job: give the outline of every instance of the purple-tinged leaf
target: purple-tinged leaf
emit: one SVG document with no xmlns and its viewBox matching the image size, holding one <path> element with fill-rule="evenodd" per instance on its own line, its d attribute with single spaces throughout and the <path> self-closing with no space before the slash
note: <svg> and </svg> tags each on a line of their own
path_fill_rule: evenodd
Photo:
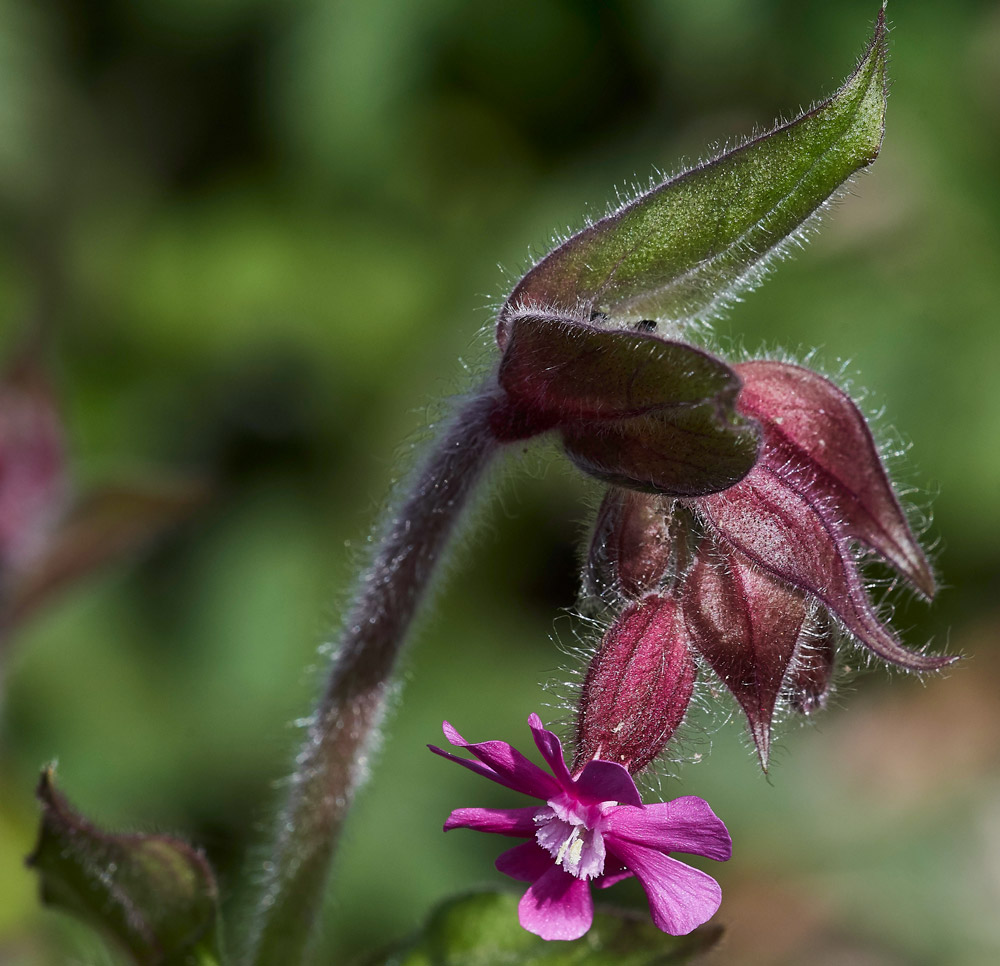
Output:
<svg viewBox="0 0 1000 966">
<path fill-rule="evenodd" d="M 218 894 L 213 872 L 202 854 L 180 840 L 161 835 L 115 835 L 98 828 L 74 811 L 53 785 L 51 768 L 44 770 L 36 793 L 42 807 L 41 831 L 36 848 L 26 862 L 40 875 L 42 901 L 79 916 L 120 943 L 139 966 L 188 966 L 193 963 L 218 963 Z"/>
<path fill-rule="evenodd" d="M 649 765 L 660 753 L 685 716 L 692 694 L 696 670 L 678 605 L 669 597 L 650 595 L 628 606 L 609 629 L 588 669 L 578 705 L 575 768 L 594 758 L 620 763 L 634 775 Z"/>
<path fill-rule="evenodd" d="M 737 407 L 761 422 L 767 448 L 780 449 L 787 458 L 787 470 L 797 475 L 808 474 L 814 477 L 817 490 L 825 494 L 827 508 L 839 516 L 846 533 L 881 554 L 923 594 L 931 598 L 936 590 L 933 574 L 897 500 L 864 417 L 851 399 L 830 381 L 805 367 L 772 361 L 753 361 L 733 366 L 744 381 Z"/>
<path fill-rule="evenodd" d="M 566 240 L 536 264 L 518 283 L 500 314 L 497 337 L 502 348 L 506 344 L 511 311 L 544 307 L 588 317 L 595 310 L 624 321 L 661 317 L 681 321 L 705 318 L 758 278 L 768 259 L 801 234 L 804 223 L 823 207 L 853 173 L 872 162 L 879 152 L 884 131 L 886 42 L 884 13 L 879 14 L 873 39 L 857 68 L 835 95 L 798 118 L 704 164 L 669 179 Z"/>
<path fill-rule="evenodd" d="M 608 328 L 545 314 L 524 314 L 514 317 L 498 377 L 506 396 L 493 415 L 492 428 L 499 439 L 512 440 L 559 428 L 569 457 L 585 472 L 617 485 L 672 495 L 695 496 L 729 487 L 747 473 L 758 455 L 757 424 L 736 414 L 734 407 L 741 383 L 727 364 L 699 349 L 649 333 Z"/>
<path fill-rule="evenodd" d="M 612 596 L 635 599 L 655 590 L 671 569 L 675 556 L 672 512 L 673 502 L 659 495 L 612 486 L 608 488 L 599 510 L 591 541 L 584 572 L 584 595 L 600 597 L 608 591 Z"/>
<path fill-rule="evenodd" d="M 520 313 L 510 319 L 510 334 L 497 376 L 512 406 L 534 415 L 538 422 L 549 426 L 636 417 L 669 408 L 707 403 L 732 410 L 741 386 L 731 367 L 703 350 L 681 342 L 664 339 L 653 332 L 607 327 L 573 318 L 544 313 Z"/>
<path fill-rule="evenodd" d="M 753 564 L 820 600 L 860 642 L 882 659 L 911 671 L 933 671 L 955 661 L 955 657 L 918 653 L 903 646 L 891 629 L 880 621 L 868 598 L 849 546 L 849 539 L 835 519 L 830 518 L 823 505 L 826 496 L 804 481 L 798 483 L 782 471 L 780 456 L 767 451 L 744 481 L 724 492 L 702 498 L 698 504 L 717 535 L 748 557 Z"/>
<path fill-rule="evenodd" d="M 570 459 L 585 473 L 610 484 L 673 497 L 694 497 L 723 490 L 740 481 L 749 471 L 757 457 L 758 441 L 755 429 L 746 424 L 738 429 L 723 429 L 713 413 L 702 407 L 673 410 L 603 425 L 595 432 L 566 426 L 562 432 L 564 448 Z"/>
<path fill-rule="evenodd" d="M 837 630 L 825 608 L 819 607 L 807 625 L 806 630 L 800 638 L 789 676 L 788 691 L 790 705 L 796 712 L 807 716 L 825 708 L 833 688 L 833 678 L 836 667 L 836 650 Z"/>
<path fill-rule="evenodd" d="M 753 565 L 743 556 L 731 550 L 717 547 L 707 538 L 700 547 L 693 566 L 684 581 L 682 603 L 685 622 L 692 646 L 698 649 L 736 699 L 746 715 L 762 766 L 767 769 L 771 728 L 775 707 L 805 621 L 808 608 L 802 592 Z"/>
</svg>

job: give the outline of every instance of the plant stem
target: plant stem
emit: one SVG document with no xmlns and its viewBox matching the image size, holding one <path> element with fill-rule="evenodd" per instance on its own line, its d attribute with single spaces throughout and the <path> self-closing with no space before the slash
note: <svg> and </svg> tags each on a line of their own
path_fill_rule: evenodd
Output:
<svg viewBox="0 0 1000 966">
<path fill-rule="evenodd" d="M 412 620 L 424 597 L 442 552 L 482 473 L 499 447 L 488 423 L 495 404 L 494 391 L 488 388 L 470 398 L 438 437 L 427 460 L 411 478 L 411 489 L 387 519 L 373 562 L 361 579 L 333 661 L 327 685 L 310 724 L 308 737 L 297 759 L 289 797 L 278 826 L 272 859 L 267 867 L 264 888 L 253 923 L 253 944 L 246 963 L 256 966 L 297 966 L 306 955 L 321 907 L 329 869 L 345 818 L 357 788 L 365 776 L 368 752 L 384 712 L 393 672 Z"/>
</svg>

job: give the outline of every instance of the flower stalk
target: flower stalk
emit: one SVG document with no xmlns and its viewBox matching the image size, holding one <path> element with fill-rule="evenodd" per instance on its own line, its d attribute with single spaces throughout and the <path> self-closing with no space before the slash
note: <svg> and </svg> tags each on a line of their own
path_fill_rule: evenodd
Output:
<svg viewBox="0 0 1000 966">
<path fill-rule="evenodd" d="M 367 757 L 384 713 L 395 666 L 415 614 L 425 598 L 445 546 L 499 444 L 488 425 L 496 404 L 495 389 L 486 388 L 470 398 L 447 426 L 413 479 L 411 491 L 389 518 L 369 569 L 363 574 L 330 669 L 330 673 L 292 777 L 288 800 L 279 820 L 273 853 L 254 920 L 256 932 L 247 962 L 256 966 L 292 966 L 304 960 L 320 909 L 328 872 L 353 795 L 365 776 Z"/>
</svg>

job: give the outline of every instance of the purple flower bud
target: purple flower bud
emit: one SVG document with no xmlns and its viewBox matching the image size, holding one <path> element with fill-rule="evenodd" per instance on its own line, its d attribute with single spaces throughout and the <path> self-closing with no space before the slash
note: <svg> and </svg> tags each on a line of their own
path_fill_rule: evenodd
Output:
<svg viewBox="0 0 1000 966">
<path fill-rule="evenodd" d="M 878 617 L 865 591 L 851 541 L 858 538 L 880 552 L 926 593 L 934 591 L 930 570 L 898 506 L 863 418 L 850 400 L 820 376 L 796 366 L 762 362 L 745 364 L 739 368 L 747 384 L 747 410 L 764 423 L 764 443 L 759 461 L 743 481 L 725 491 L 696 501 L 717 537 L 746 556 L 755 567 L 821 601 L 859 641 L 884 660 L 912 671 L 934 671 L 952 662 L 954 657 L 922 654 L 904 647 L 892 630 Z"/>
<path fill-rule="evenodd" d="M 586 675 L 578 707 L 575 771 L 594 758 L 621 763 L 634 775 L 650 764 L 660 753 L 685 716 L 692 695 L 696 669 L 678 604 L 668 596 L 650 595 L 628 606 L 606 633 Z"/>
<path fill-rule="evenodd" d="M 686 626 L 692 645 L 700 651 L 738 702 L 746 714 L 762 767 L 767 768 L 772 717 L 807 616 L 807 607 L 803 593 L 754 566 L 742 555 L 705 539 L 683 586 L 683 609 Z"/>
<path fill-rule="evenodd" d="M 788 693 L 791 708 L 801 714 L 807 716 L 825 708 L 831 691 L 836 662 L 837 629 L 825 608 L 818 608 L 800 638 L 789 676 Z"/>
<path fill-rule="evenodd" d="M 734 366 L 745 382 L 738 401 L 739 410 L 761 422 L 768 450 L 780 451 L 785 460 L 780 464 L 788 476 L 811 477 L 827 499 L 821 507 L 840 522 L 846 535 L 861 541 L 881 555 L 927 598 L 935 596 L 935 582 L 929 563 L 912 532 L 892 488 L 863 415 L 851 399 L 834 384 L 817 373 L 797 365 L 759 360 Z"/>
<path fill-rule="evenodd" d="M 655 590 L 672 568 L 675 551 L 673 502 L 661 496 L 610 486 L 599 510 L 588 554 L 584 577 L 584 594 L 590 596 L 635 599 Z"/>
</svg>

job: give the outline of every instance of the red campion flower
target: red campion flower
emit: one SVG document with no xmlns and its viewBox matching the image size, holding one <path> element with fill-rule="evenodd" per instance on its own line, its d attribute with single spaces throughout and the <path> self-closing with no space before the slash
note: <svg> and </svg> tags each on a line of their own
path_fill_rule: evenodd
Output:
<svg viewBox="0 0 1000 966">
<path fill-rule="evenodd" d="M 506 787 L 542 800 L 544 804 L 513 809 L 463 808 L 451 812 L 443 830 L 463 827 L 530 840 L 501 854 L 495 862 L 500 872 L 530 884 L 518 908 L 521 926 L 545 939 L 573 940 L 587 932 L 594 916 L 589 884 L 603 889 L 635 874 L 646 891 L 654 925 L 672 935 L 685 935 L 715 915 L 721 900 L 721 890 L 713 878 L 669 856 L 671 852 L 694 854 L 725 862 L 731 855 L 731 840 L 725 826 L 704 800 L 693 796 L 644 805 L 628 772 L 618 763 L 594 759 L 571 775 L 565 763 L 559 739 L 533 714 L 528 718 L 534 739 L 551 775 L 502 740 L 468 744 L 447 721 L 443 732 L 453 746 L 469 750 L 478 760 L 465 759 L 429 745 L 430 750 Z"/>
</svg>

